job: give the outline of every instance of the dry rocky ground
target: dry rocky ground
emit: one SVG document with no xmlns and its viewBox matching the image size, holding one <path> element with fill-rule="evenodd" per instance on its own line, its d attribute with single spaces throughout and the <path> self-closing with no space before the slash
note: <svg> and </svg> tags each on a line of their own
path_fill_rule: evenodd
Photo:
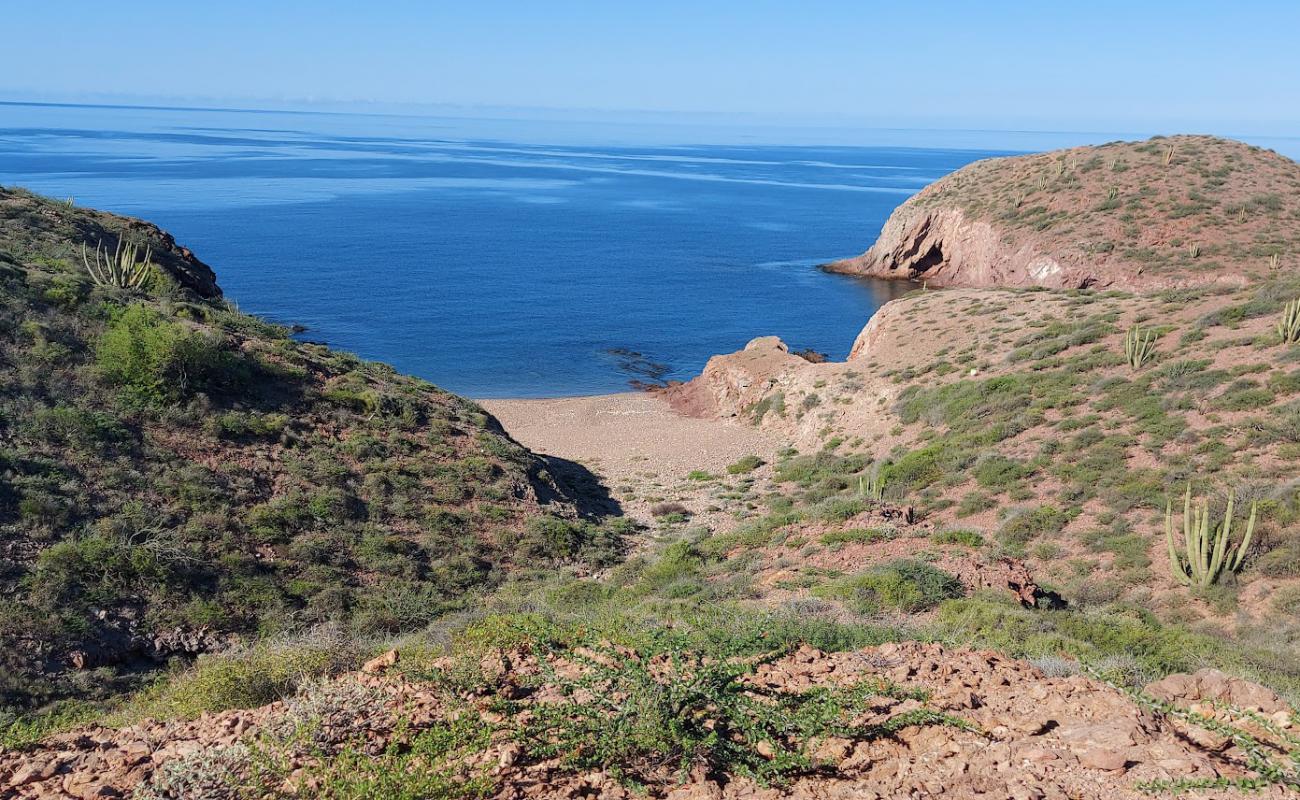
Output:
<svg viewBox="0 0 1300 800">
<path fill-rule="evenodd" d="M 1298 728 L 1289 708 L 1271 691 L 1212 670 L 1169 677 L 1147 689 L 1162 708 L 1154 710 L 1112 687 L 1080 675 L 1057 677 L 997 654 L 907 642 L 830 655 L 806 646 L 780 659 L 760 664 L 736 684 L 756 697 L 791 696 L 825 687 L 889 686 L 846 716 L 849 728 L 805 743 L 815 773 L 773 786 L 711 773 L 706 762 L 695 763 L 684 780 L 663 764 L 647 766 L 638 791 L 607 769 L 574 769 L 560 757 L 538 757 L 511 727 L 546 704 L 562 707 L 574 700 L 545 675 L 579 676 L 591 669 L 582 652 L 540 658 L 528 653 L 493 653 L 483 658 L 483 684 L 457 696 L 445 682 L 423 681 L 399 673 L 396 650 L 374 660 L 363 671 L 306 689 L 299 697 L 258 709 L 229 711 L 186 722 L 146 722 L 120 729 L 90 728 L 51 737 L 36 750 L 0 756 L 1 798 L 165 797 L 170 798 L 235 796 L 235 787 L 255 776 L 269 796 L 313 796 L 322 790 L 321 767 L 347 748 L 381 763 L 391 745 L 472 716 L 486 733 L 476 750 L 459 753 L 447 780 L 479 781 L 487 795 L 502 798 L 560 797 L 773 798 L 1083 798 L 1099 800 L 1146 796 L 1134 787 L 1172 781 L 1230 779 L 1250 775 L 1257 758 L 1282 758 Z M 1214 721 L 1234 722 L 1254 736 L 1249 741 L 1219 731 Z M 496 700 L 523 698 L 506 720 Z M 1198 798 L 1233 796 L 1233 791 L 1211 788 L 1194 792 Z M 1295 796 L 1277 787 L 1254 796 Z M 307 744 L 291 735 L 309 729 Z"/>
</svg>

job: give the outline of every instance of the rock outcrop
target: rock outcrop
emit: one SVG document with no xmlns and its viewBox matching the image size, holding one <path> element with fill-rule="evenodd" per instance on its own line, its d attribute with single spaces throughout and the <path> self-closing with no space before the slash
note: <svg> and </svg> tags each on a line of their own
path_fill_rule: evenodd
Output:
<svg viewBox="0 0 1300 800">
<path fill-rule="evenodd" d="M 689 416 L 727 418 L 751 412 L 753 406 L 771 394 L 782 378 L 793 370 L 812 365 L 806 360 L 790 353 L 786 344 L 777 336 L 754 338 L 739 352 L 711 357 L 700 376 L 687 383 L 670 386 L 661 391 L 677 411 Z"/>
<path fill-rule="evenodd" d="M 1031 238 L 1008 237 L 991 222 L 969 218 L 961 208 L 930 208 L 908 202 L 890 217 L 875 245 L 864 255 L 829 265 L 829 270 L 881 278 L 921 281 L 930 286 L 1086 288 L 1097 285 L 1113 285 L 1116 279 L 1100 270 L 1095 262 L 1074 263 L 1064 254 L 1054 254 Z"/>
<path fill-rule="evenodd" d="M 1300 184 L 1300 166 L 1283 156 L 1237 142 L 1203 136 L 1179 136 L 976 162 L 928 186 L 895 210 L 866 254 L 827 265 L 828 270 L 880 278 L 914 280 L 935 287 L 1039 287 L 1055 289 L 1102 288 L 1153 290 L 1206 284 L 1245 285 L 1251 278 L 1294 262 L 1294 243 L 1277 242 L 1268 232 L 1297 211 L 1295 196 L 1276 189 Z"/>
</svg>

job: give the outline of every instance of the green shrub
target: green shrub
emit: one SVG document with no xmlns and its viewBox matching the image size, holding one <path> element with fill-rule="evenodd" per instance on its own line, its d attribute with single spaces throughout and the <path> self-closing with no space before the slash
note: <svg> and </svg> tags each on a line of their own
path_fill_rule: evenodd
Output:
<svg viewBox="0 0 1300 800">
<path fill-rule="evenodd" d="M 1136 668 L 1126 675 L 1113 677 L 1135 688 L 1174 672 L 1193 672 L 1208 664 L 1264 683 L 1294 699 L 1300 691 L 1300 666 L 1284 648 L 1248 647 L 1239 642 L 1190 631 L 1178 625 L 1163 624 L 1148 610 L 1125 606 L 1083 611 L 1065 610 L 1047 611 L 1022 608 L 1014 604 L 967 597 L 942 603 L 928 634 L 948 643 L 993 649 L 1020 658 L 1068 654 L 1087 664 L 1103 668 L 1116 658 L 1134 661 Z"/>
<path fill-rule="evenodd" d="M 1274 393 L 1271 389 L 1262 388 L 1258 382 L 1246 378 L 1232 382 L 1222 394 L 1213 401 L 1213 407 L 1227 411 L 1239 411 L 1259 409 L 1271 405 L 1276 398 Z"/>
<path fill-rule="evenodd" d="M 223 350 L 220 339 L 166 319 L 157 311 L 145 305 L 135 304 L 114 315 L 98 342 L 96 352 L 98 365 L 108 380 L 125 388 L 138 400 L 152 403 L 173 402 L 187 396 L 192 392 L 235 387 L 247 378 L 247 370 L 237 358 Z"/>
<path fill-rule="evenodd" d="M 83 450 L 97 450 L 105 446 L 122 442 L 128 438 L 128 432 L 119 420 L 103 412 L 62 405 L 38 410 L 32 415 L 30 425 L 32 432 L 49 442 Z"/>
<path fill-rule="evenodd" d="M 833 687 L 817 687 L 801 692 L 755 694 L 743 680 L 764 660 L 737 658 L 716 647 L 700 650 L 698 639 L 659 630 L 633 652 L 591 639 L 557 656 L 581 664 L 584 674 L 575 678 L 556 670 L 548 658 L 535 682 L 557 685 L 564 700 L 528 706 L 531 714 L 519 727 L 515 737 L 535 760 L 559 759 L 574 769 L 606 769 L 627 782 L 641 784 L 666 766 L 680 779 L 699 766 L 709 774 L 751 777 L 763 785 L 815 770 L 811 749 L 830 735 L 865 741 L 891 734 L 905 726 L 942 724 L 966 727 L 964 722 L 922 707 L 868 727 L 853 723 L 879 697 L 924 700 L 924 696 L 877 681 Z"/>
<path fill-rule="evenodd" d="M 766 415 L 770 412 L 779 417 L 785 417 L 785 397 L 783 392 L 777 392 L 763 398 L 752 406 L 750 410 L 751 418 L 755 424 L 761 423 Z"/>
<path fill-rule="evenodd" d="M 728 474 L 735 475 L 748 473 L 767 463 L 756 455 L 747 455 L 726 467 Z"/>
<path fill-rule="evenodd" d="M 598 526 L 588 522 L 561 518 L 547 515 L 530 519 L 525 528 L 514 543 L 514 557 L 524 563 L 539 560 L 554 562 L 578 560 L 597 566 L 606 566 L 616 562 L 622 550 L 622 529 L 615 525 Z"/>
<path fill-rule="evenodd" d="M 813 515 L 820 519 L 831 522 L 844 522 L 864 512 L 868 507 L 868 503 L 865 499 L 856 497 L 839 497 L 827 499 L 818 504 L 812 511 Z"/>
<path fill-rule="evenodd" d="M 93 703 L 75 700 L 60 702 L 49 708 L 33 714 L 19 717 L 8 723 L 4 723 L 4 715 L 0 712 L 0 747 L 8 751 L 18 750 L 37 744 L 48 736 L 88 725 L 104 715 L 104 709 Z"/>
<path fill-rule="evenodd" d="M 1293 537 L 1280 543 L 1257 558 L 1251 566 L 1253 570 L 1265 576 L 1275 578 L 1293 578 L 1300 577 L 1300 538 Z"/>
<path fill-rule="evenodd" d="M 981 534 L 972 530 L 956 529 L 937 531 L 931 535 L 931 542 L 942 545 L 961 545 L 973 548 L 981 547 L 984 543 L 984 539 Z"/>
<path fill-rule="evenodd" d="M 1004 488 L 1028 475 L 1029 471 L 1021 462 L 996 454 L 990 454 L 977 460 L 972 470 L 973 476 L 980 485 L 987 488 Z"/>
<path fill-rule="evenodd" d="M 289 417 L 284 414 L 265 414 L 249 412 L 227 412 L 213 418 L 209 424 L 212 433 L 222 438 L 235 440 L 260 439 L 278 439 L 289 424 Z"/>
<path fill-rule="evenodd" d="M 642 594 L 658 594 L 672 598 L 680 598 L 696 594 L 703 588 L 702 582 L 704 562 L 704 555 L 687 541 L 677 541 L 666 547 L 659 557 L 642 570 L 635 589 Z"/>
<path fill-rule="evenodd" d="M 1005 545 L 1022 546 L 1038 536 L 1059 531 L 1070 521 L 1071 515 L 1053 507 L 1044 505 L 1031 510 L 1021 509 L 1014 512 L 1005 520 L 999 532 L 999 537 Z"/>
<path fill-rule="evenodd" d="M 164 719 L 196 717 L 205 712 L 213 713 L 232 708 L 253 708 L 291 695 L 302 685 L 308 681 L 354 668 L 363 655 L 350 640 L 326 634 L 316 638 L 278 643 L 265 642 L 224 654 L 203 656 L 189 669 L 141 693 L 128 706 L 130 714 Z"/>
<path fill-rule="evenodd" d="M 169 580 L 174 572 L 163 556 L 163 549 L 135 544 L 107 535 L 96 533 L 83 537 L 59 542 L 41 551 L 28 581 L 34 594 L 47 608 L 56 609 L 89 603 L 113 603 L 136 591 L 142 586 L 161 586 Z"/>
<path fill-rule="evenodd" d="M 891 610 L 913 613 L 932 608 L 944 600 L 961 596 L 963 591 L 960 581 L 950 574 L 923 562 L 903 559 L 874 567 L 860 574 L 836 581 L 820 589 L 820 593 L 833 599 L 843 600 L 855 613 L 868 614 Z"/>
<path fill-rule="evenodd" d="M 943 462 L 944 457 L 951 454 L 945 452 L 946 448 L 941 444 L 935 444 L 916 450 L 910 451 L 895 461 L 884 464 L 879 475 L 886 485 L 902 487 L 906 490 L 918 490 L 928 487 L 943 478 L 946 473 L 946 468 Z"/>
<path fill-rule="evenodd" d="M 960 519 L 997 507 L 999 501 L 994 497 L 981 491 L 973 491 L 964 495 L 956 507 L 955 513 Z"/>
<path fill-rule="evenodd" d="M 1292 617 L 1300 615 L 1300 587 L 1294 586 L 1279 588 L 1273 595 L 1271 603 L 1273 608 L 1280 613 Z"/>
<path fill-rule="evenodd" d="M 255 780 L 243 787 L 249 797 L 264 794 L 267 785 L 279 785 L 294 778 L 310 780 L 322 797 L 339 800 L 473 800 L 490 796 L 495 784 L 484 768 L 466 771 L 463 760 L 486 749 L 491 740 L 492 726 L 468 714 L 446 723 L 427 728 L 409 737 L 396 736 L 383 751 L 376 753 L 363 744 L 351 743 L 337 752 L 313 760 L 303 774 L 294 774 L 290 765 L 297 762 L 289 758 L 262 758 Z M 277 753 L 272 745 L 270 755 Z"/>
<path fill-rule="evenodd" d="M 828 546 L 837 546 L 849 543 L 861 543 L 866 544 L 884 541 L 890 538 L 893 533 L 889 530 L 878 528 L 862 529 L 839 530 L 828 532 L 820 537 L 821 543 Z"/>
</svg>

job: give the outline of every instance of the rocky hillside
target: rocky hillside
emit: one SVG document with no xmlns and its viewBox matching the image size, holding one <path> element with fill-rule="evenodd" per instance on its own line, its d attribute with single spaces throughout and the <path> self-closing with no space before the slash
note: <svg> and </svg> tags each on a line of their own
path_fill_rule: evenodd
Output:
<svg viewBox="0 0 1300 800">
<path fill-rule="evenodd" d="M 933 287 L 1011 287 L 1159 289 L 1214 283 L 1240 287 L 1274 272 L 1300 269 L 1300 166 L 1284 156 L 1237 142 L 1205 136 L 1176 136 L 1077 148 L 1036 155 L 978 161 L 938 181 L 908 200 L 891 215 L 875 244 L 863 256 L 828 265 L 832 271 L 922 281 Z"/>
<path fill-rule="evenodd" d="M 69 695 L 84 698 L 125 689 L 172 658 L 224 648 L 240 637 L 291 632 L 327 622 L 364 635 L 409 631 L 466 604 L 513 569 L 565 562 L 605 563 L 617 554 L 616 536 L 579 519 L 579 506 L 542 460 L 522 448 L 475 404 L 379 365 L 292 338 L 289 330 L 243 314 L 223 302 L 211 269 L 153 225 L 0 188 L 0 709 L 21 709 Z M 104 267 L 110 254 L 125 256 L 134 246 L 139 272 L 122 270 L 118 287 Z"/>
<path fill-rule="evenodd" d="M 884 306 L 862 331 L 847 362 L 814 364 L 793 355 L 776 338 L 757 339 L 741 352 L 715 357 L 697 379 L 666 394 L 684 413 L 739 419 L 791 438 L 807 460 L 775 471 L 811 493 L 819 480 L 834 480 L 864 501 L 873 481 L 884 500 L 913 507 L 918 518 L 938 530 L 959 531 L 987 557 L 1022 558 L 1036 582 L 1077 606 L 1133 601 L 1167 619 L 1237 629 L 1264 640 L 1294 642 L 1300 585 L 1300 346 L 1284 329 L 1288 304 L 1300 299 L 1300 263 L 1281 258 L 1277 270 L 1250 255 L 1260 243 L 1295 242 L 1300 226 L 1293 211 L 1295 163 L 1242 145 L 1180 136 L 1137 145 L 1117 145 L 985 163 L 941 181 L 904 206 L 871 254 L 886 252 L 897 225 L 961 187 L 967 203 L 1002 186 L 996 176 L 1027 174 L 1032 164 L 1075 164 L 1081 180 L 1106 166 L 1090 166 L 1093 155 L 1109 153 L 1128 167 L 1115 175 L 1177 169 L 1193 189 L 1209 179 L 1194 172 L 1195 163 L 1235 163 L 1219 186 L 1221 199 L 1271 195 L 1288 199 L 1254 204 L 1245 215 L 1246 240 L 1204 249 L 1191 267 L 1170 261 L 1160 273 L 1174 282 L 1227 278 L 1217 285 L 1143 291 L 988 288 L 921 290 Z M 1182 497 L 1187 487 L 1222 519 L 1231 492 L 1239 536 L 1252 502 L 1257 508 L 1256 529 L 1238 570 L 1200 588 L 1182 586 L 1165 538 L 1164 511 L 1173 504 L 1177 559 L 1184 564 Z M 933 540 L 896 529 L 888 536 L 866 519 L 848 523 L 863 532 L 825 554 L 779 546 L 763 549 L 765 570 L 775 582 L 823 584 L 820 572 L 934 553 Z M 1122 260 L 1123 246 L 1094 262 L 1075 249 L 1080 233 L 1106 229 L 1112 216 L 1103 209 L 1070 218 L 1071 237 L 1030 235 L 1016 222 L 990 227 L 990 242 L 1033 241 L 1036 255 L 1090 275 L 1154 275 Z M 1162 217 L 1143 217 L 1140 237 L 1194 222 L 1209 247 L 1210 218 L 1165 207 Z M 957 283 L 1021 283 L 1015 272 L 974 273 L 952 259 L 934 267 Z M 1137 336 L 1150 344 L 1140 363 L 1132 362 L 1125 340 Z M 1165 197 L 1186 194 L 1187 185 L 1162 184 Z M 1168 166 L 1156 145 L 1174 149 Z M 978 264 L 997 262 L 982 250 Z"/>
</svg>

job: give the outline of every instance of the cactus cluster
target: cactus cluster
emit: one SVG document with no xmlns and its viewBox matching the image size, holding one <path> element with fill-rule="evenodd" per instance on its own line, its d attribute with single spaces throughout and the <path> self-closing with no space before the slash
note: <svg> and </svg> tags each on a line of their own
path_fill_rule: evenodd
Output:
<svg viewBox="0 0 1300 800">
<path fill-rule="evenodd" d="M 1287 344 L 1300 343 L 1300 298 L 1286 304 L 1284 308 L 1276 329 L 1283 342 Z"/>
<path fill-rule="evenodd" d="M 1192 503 L 1190 483 L 1184 495 L 1183 528 L 1183 553 L 1179 553 L 1175 545 L 1172 500 L 1166 506 L 1166 534 L 1170 566 L 1174 578 L 1184 585 L 1202 588 L 1214 585 L 1225 572 L 1231 574 L 1237 572 L 1241 567 L 1253 536 L 1257 511 L 1256 503 L 1252 502 L 1249 518 L 1244 536 L 1235 548 L 1229 546 L 1232 528 L 1235 496 L 1233 492 L 1229 492 L 1225 514 L 1222 522 L 1212 526 L 1208 501 L 1202 499 L 1196 504 Z"/>
<path fill-rule="evenodd" d="M 150 246 L 146 248 L 143 258 L 140 258 L 139 246 L 135 244 L 126 244 L 120 237 L 115 251 L 111 255 L 102 242 L 97 244 L 93 263 L 91 262 L 85 243 L 82 244 L 83 264 L 94 282 L 102 286 L 113 286 L 123 288 L 142 288 L 150 278 L 152 267 L 152 251 Z"/>
<path fill-rule="evenodd" d="M 1124 348 L 1127 361 L 1134 371 L 1138 370 L 1154 357 L 1156 338 L 1155 332 L 1141 327 L 1135 324 L 1129 330 L 1124 339 Z"/>
<path fill-rule="evenodd" d="M 885 480 L 881 474 L 881 465 L 878 463 L 873 465 L 866 475 L 859 475 L 859 495 L 877 503 L 883 501 Z"/>
</svg>

